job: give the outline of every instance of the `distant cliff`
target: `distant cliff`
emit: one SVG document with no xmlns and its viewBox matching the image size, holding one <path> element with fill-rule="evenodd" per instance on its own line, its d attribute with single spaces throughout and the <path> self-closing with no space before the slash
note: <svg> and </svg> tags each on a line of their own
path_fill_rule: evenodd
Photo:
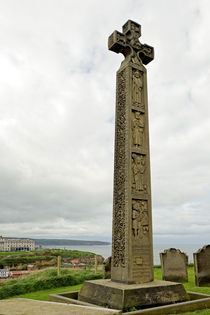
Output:
<svg viewBox="0 0 210 315">
<path fill-rule="evenodd" d="M 97 241 L 89 241 L 79 240 L 61 239 L 33 239 L 37 245 L 50 246 L 63 246 L 80 245 L 85 245 L 89 246 L 100 245 L 110 245 L 110 243 L 109 242 Z"/>
</svg>

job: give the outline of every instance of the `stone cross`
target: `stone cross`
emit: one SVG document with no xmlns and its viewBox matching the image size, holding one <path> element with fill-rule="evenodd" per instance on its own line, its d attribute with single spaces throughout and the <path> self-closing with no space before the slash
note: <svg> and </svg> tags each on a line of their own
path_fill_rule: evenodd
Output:
<svg viewBox="0 0 210 315">
<path fill-rule="evenodd" d="M 153 280 L 153 256 L 152 233 L 151 202 L 150 167 L 149 144 L 147 88 L 146 68 L 142 65 L 148 63 L 155 57 L 153 48 L 139 42 L 141 31 L 139 24 L 129 20 L 123 27 L 123 34 L 116 31 L 109 37 L 109 49 L 118 53 L 122 53 L 125 57 L 117 73 L 116 117 L 115 130 L 114 188 L 112 254 L 111 263 L 111 279 L 85 281 L 78 295 L 78 300 L 110 308 L 123 310 L 131 307 L 142 308 L 160 305 L 170 304 L 187 300 L 187 294 L 182 284 L 165 281 Z"/>
<path fill-rule="evenodd" d="M 140 43 L 139 38 L 141 35 L 141 26 L 135 22 L 128 20 L 123 26 L 123 33 L 116 31 L 113 32 L 108 41 L 108 49 L 118 53 L 122 53 L 125 57 L 117 73 L 116 117 L 115 130 L 115 147 L 114 180 L 113 221 L 112 254 L 112 263 L 111 280 L 126 283 L 143 283 L 153 281 L 153 256 L 152 233 L 151 200 L 150 167 L 149 142 L 148 115 L 147 92 L 147 84 L 146 69 L 142 64 L 147 64 L 154 59 L 154 51 L 153 47 Z"/>
</svg>

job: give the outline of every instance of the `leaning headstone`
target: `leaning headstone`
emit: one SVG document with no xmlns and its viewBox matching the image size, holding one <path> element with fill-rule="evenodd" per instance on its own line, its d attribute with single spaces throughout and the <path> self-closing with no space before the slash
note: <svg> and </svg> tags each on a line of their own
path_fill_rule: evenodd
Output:
<svg viewBox="0 0 210 315">
<path fill-rule="evenodd" d="M 197 252 L 193 254 L 194 260 L 195 280 L 196 287 L 197 286 L 210 286 L 210 245 L 207 245 L 205 246 L 197 251 Z"/>
<path fill-rule="evenodd" d="M 135 306 L 136 307 L 167 304 L 186 300 L 186 292 L 182 284 L 162 281 L 154 281 L 153 264 L 152 223 L 151 198 L 150 167 L 148 109 L 147 86 L 147 71 L 145 67 L 154 57 L 154 48 L 139 41 L 141 34 L 141 26 L 136 22 L 129 20 L 123 25 L 122 32 L 114 31 L 108 39 L 108 49 L 117 53 L 122 53 L 125 57 L 117 73 L 115 139 L 114 182 L 112 250 L 111 279 L 86 281 L 80 291 L 78 300 L 90 303 L 117 309 L 123 309 Z"/>
<path fill-rule="evenodd" d="M 179 250 L 180 249 L 171 248 L 169 249 L 163 251 L 165 252 L 161 253 L 160 252 L 160 257 L 162 272 L 162 279 L 168 281 L 187 282 L 188 280 L 188 275 L 187 271 L 188 263 L 188 256 L 184 253 Z"/>
</svg>

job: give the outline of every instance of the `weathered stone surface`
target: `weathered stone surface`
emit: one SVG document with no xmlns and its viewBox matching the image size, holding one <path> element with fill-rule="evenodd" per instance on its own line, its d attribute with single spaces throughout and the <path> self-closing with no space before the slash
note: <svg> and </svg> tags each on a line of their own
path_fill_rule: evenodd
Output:
<svg viewBox="0 0 210 315">
<path fill-rule="evenodd" d="M 115 140 L 114 179 L 113 218 L 111 280 L 98 280 L 85 282 L 79 294 L 79 300 L 93 304 L 120 309 L 135 306 L 145 306 L 170 303 L 186 300 L 186 292 L 182 284 L 160 282 L 154 281 L 153 266 L 152 224 L 151 205 L 150 164 L 147 89 L 147 77 L 146 68 L 142 65 L 154 60 L 154 49 L 146 44 L 141 44 L 139 40 L 141 33 L 141 25 L 129 20 L 123 26 L 123 33 L 116 31 L 109 37 L 108 46 L 111 51 L 122 53 L 125 57 L 117 73 Z"/>
<path fill-rule="evenodd" d="M 210 245 L 207 245 L 205 246 L 197 251 L 197 252 L 193 254 L 194 260 L 195 280 L 196 286 L 210 286 Z"/>
<path fill-rule="evenodd" d="M 39 315 L 37 314 L 44 315 L 101 315 L 114 315 L 121 314 L 121 312 L 114 310 L 110 310 L 98 307 L 92 307 L 73 305 L 58 303 L 50 302 L 38 301 L 27 299 L 11 299 L 7 300 L 0 300 L 0 314 L 3 315 Z"/>
<path fill-rule="evenodd" d="M 141 26 L 130 20 L 123 26 L 123 33 L 115 31 L 109 38 L 108 48 L 115 52 L 124 54 L 125 59 L 117 73 L 116 117 L 115 130 L 115 149 L 114 182 L 113 219 L 112 256 L 111 280 L 126 283 L 143 283 L 153 280 L 153 256 L 152 233 L 151 198 L 150 171 L 149 137 L 148 118 L 147 89 L 146 69 L 143 65 L 153 60 L 154 54 L 154 49 L 150 46 L 141 44 L 139 40 L 141 33 Z"/>
<path fill-rule="evenodd" d="M 111 256 L 107 258 L 103 263 L 103 278 L 106 279 L 110 279 L 111 277 Z"/>
<path fill-rule="evenodd" d="M 172 282 L 160 281 L 156 280 L 148 283 L 140 284 L 131 284 L 117 283 L 110 280 L 95 280 L 91 281 L 86 281 L 80 291 L 79 296 L 79 300 L 106 307 L 123 310 L 124 308 L 131 307 L 162 305 L 178 302 L 185 301 L 187 300 L 187 295 L 185 290 L 182 284 Z"/>
<path fill-rule="evenodd" d="M 188 275 L 187 271 L 188 263 L 188 256 L 184 253 L 179 250 L 180 249 L 170 248 L 171 249 L 164 250 L 164 252 L 160 254 L 161 265 L 162 271 L 162 276 L 163 280 L 183 282 L 187 282 L 188 280 Z"/>
</svg>

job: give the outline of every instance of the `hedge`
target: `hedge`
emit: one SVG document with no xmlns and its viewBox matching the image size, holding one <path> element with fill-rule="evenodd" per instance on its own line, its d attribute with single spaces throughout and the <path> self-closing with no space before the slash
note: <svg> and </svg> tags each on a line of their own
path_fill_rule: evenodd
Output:
<svg viewBox="0 0 210 315">
<path fill-rule="evenodd" d="M 3 299 L 8 298 L 12 296 L 26 293 L 33 292 L 45 289 L 49 289 L 58 287 L 75 285 L 83 283 L 86 280 L 101 279 L 103 275 L 99 274 L 95 274 L 92 272 L 86 272 L 82 274 L 58 276 L 45 279 L 31 281 L 27 283 L 17 283 L 13 284 L 5 285 L 1 288 L 0 289 L 0 299 Z"/>
</svg>

